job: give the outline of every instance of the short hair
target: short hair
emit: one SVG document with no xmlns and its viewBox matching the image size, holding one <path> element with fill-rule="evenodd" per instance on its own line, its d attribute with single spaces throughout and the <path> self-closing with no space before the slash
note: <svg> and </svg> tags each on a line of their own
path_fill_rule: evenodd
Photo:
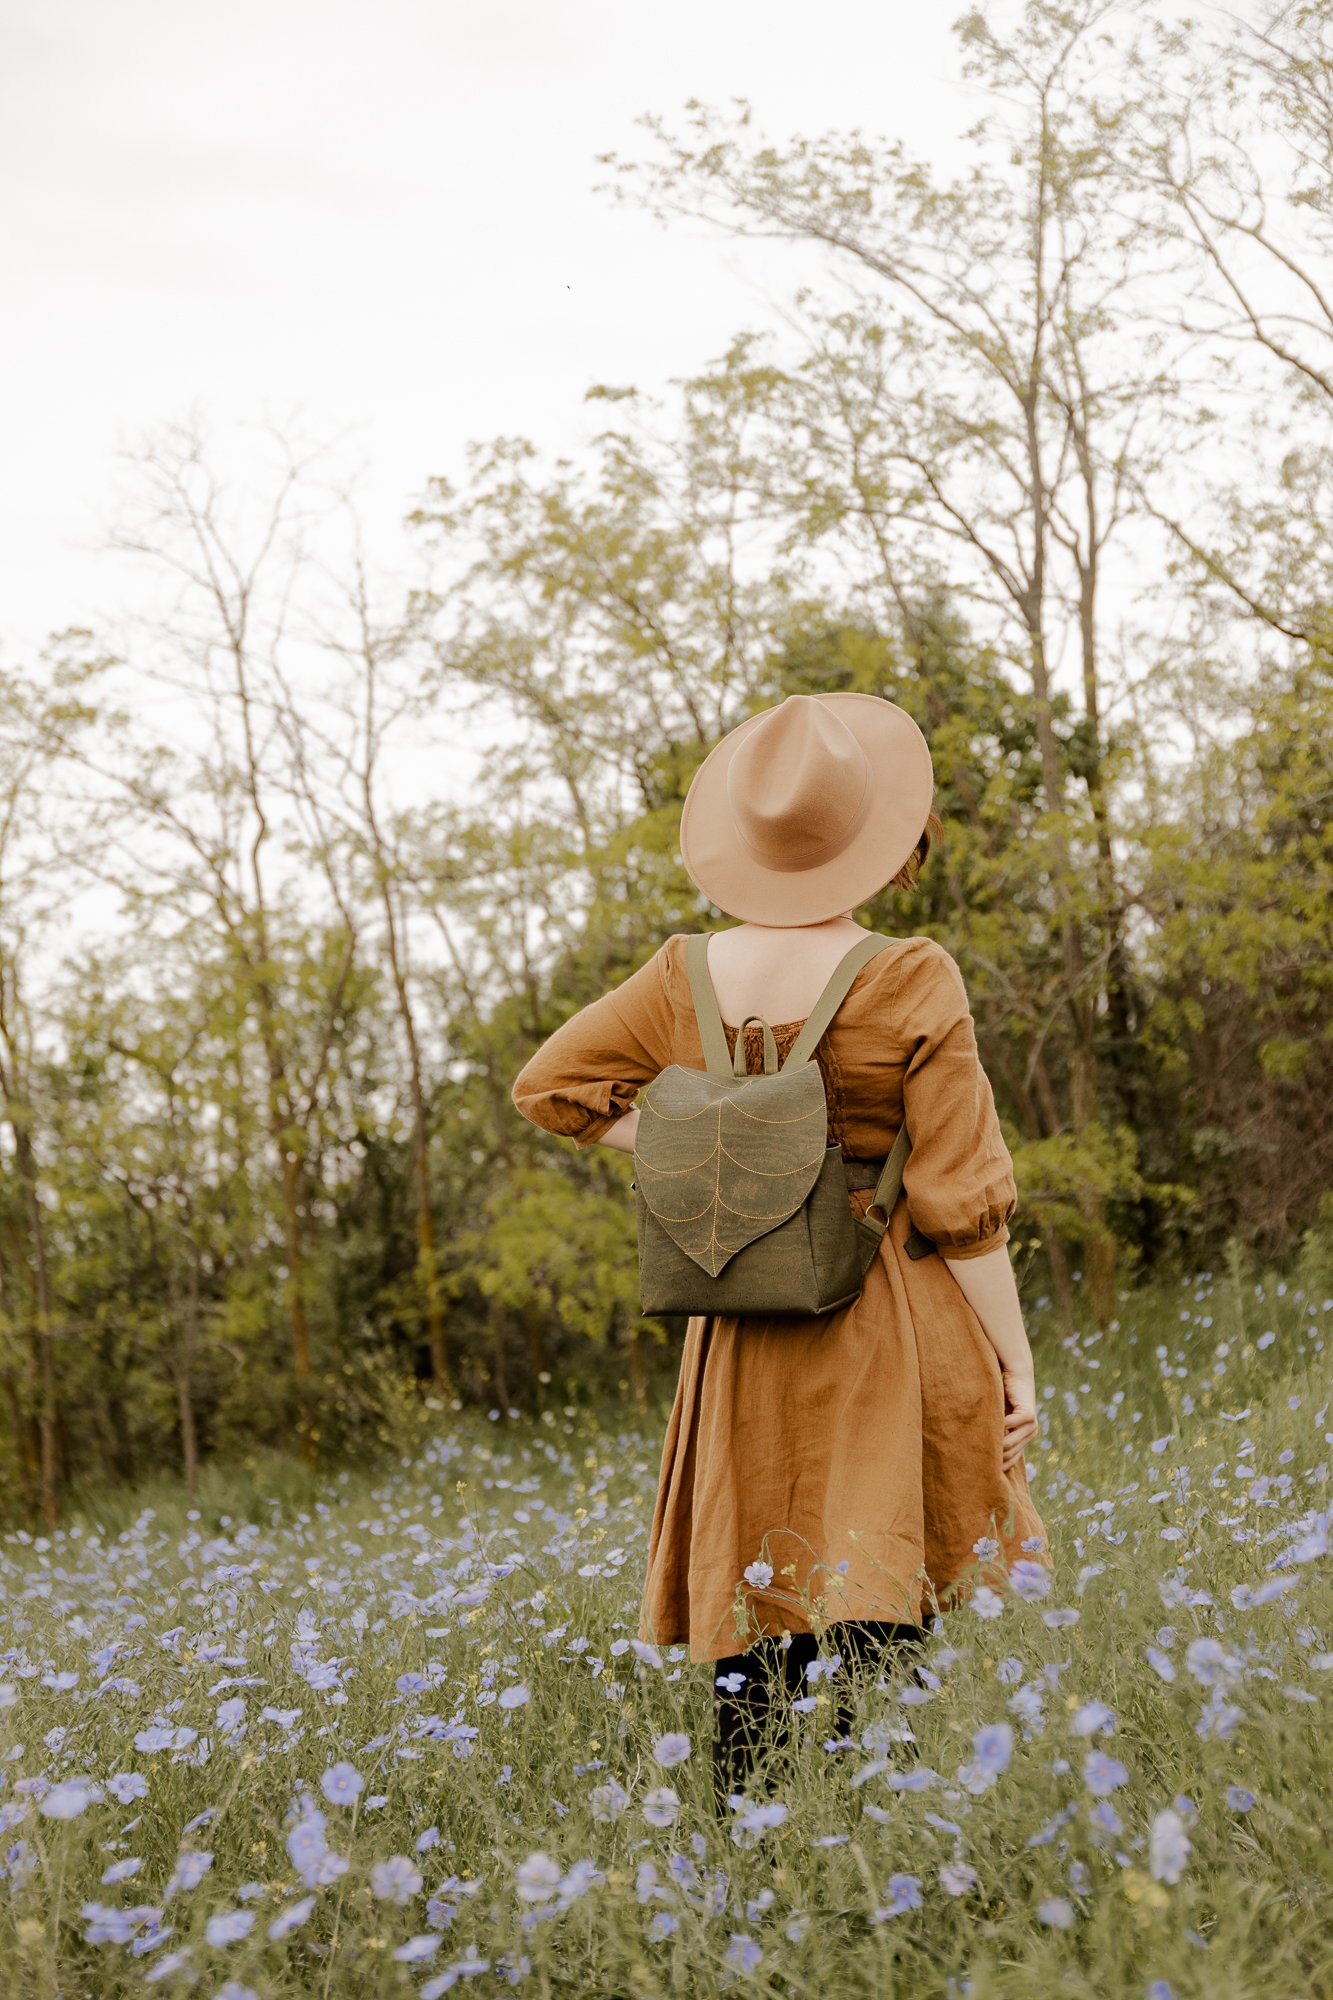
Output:
<svg viewBox="0 0 1333 2000">
<path fill-rule="evenodd" d="M 889 887 L 908 893 L 916 887 L 919 875 L 930 851 L 935 837 L 943 834 L 943 823 L 933 811 L 929 814 L 925 829 L 908 859 L 892 878 Z"/>
</svg>

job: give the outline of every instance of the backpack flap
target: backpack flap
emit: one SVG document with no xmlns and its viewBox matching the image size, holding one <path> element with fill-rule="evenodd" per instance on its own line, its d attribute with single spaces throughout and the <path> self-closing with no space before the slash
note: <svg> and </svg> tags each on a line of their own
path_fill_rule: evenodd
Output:
<svg viewBox="0 0 1333 2000">
<path fill-rule="evenodd" d="M 814 1062 L 757 1076 L 725 1076 L 673 1064 L 659 1073 L 639 1095 L 640 1117 L 634 1154 L 636 1191 L 678 1248 L 711 1277 L 716 1277 L 737 1252 L 786 1221 L 806 1201 L 821 1171 L 827 1148 L 827 1107 L 822 1078 Z"/>
</svg>

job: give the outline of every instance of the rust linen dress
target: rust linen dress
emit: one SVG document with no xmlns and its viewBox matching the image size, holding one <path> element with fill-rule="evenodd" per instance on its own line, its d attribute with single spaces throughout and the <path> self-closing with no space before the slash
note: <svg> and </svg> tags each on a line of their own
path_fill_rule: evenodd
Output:
<svg viewBox="0 0 1333 2000">
<path fill-rule="evenodd" d="M 999 1544 L 1003 1561 L 1049 1558 L 1021 1458 L 1007 1476 L 1002 1467 L 1004 1400 L 1000 1362 L 947 1264 L 1005 1244 L 1017 1193 L 957 964 L 930 938 L 903 938 L 864 965 L 816 1050 L 829 1104 L 829 1138 L 851 1159 L 884 1157 L 906 1113 L 913 1144 L 901 1199 L 857 1301 L 826 1318 L 693 1317 L 688 1320 L 678 1385 L 664 1444 L 638 1636 L 650 1642 L 688 1642 L 692 1661 L 714 1660 L 742 1649 L 759 1632 L 810 1631 L 805 1599 L 822 1619 L 922 1620 L 981 1576 L 973 1546 L 984 1536 Z M 631 1105 L 639 1087 L 669 1064 L 706 1067 L 686 972 L 684 935 L 674 935 L 618 988 L 574 1014 L 531 1058 L 512 1085 L 513 1102 L 528 1119 L 587 1148 Z M 936 1242 L 940 1253 L 913 1261 L 903 1247 L 913 1224 Z M 747 1069 L 762 1070 L 761 1030 L 747 1028 Z M 802 1023 L 770 1023 L 784 1058 Z M 754 1587 L 743 1574 L 757 1560 L 772 1566 L 772 1582 Z M 848 1195 L 858 1214 L 871 1204 L 869 1189 Z"/>
</svg>

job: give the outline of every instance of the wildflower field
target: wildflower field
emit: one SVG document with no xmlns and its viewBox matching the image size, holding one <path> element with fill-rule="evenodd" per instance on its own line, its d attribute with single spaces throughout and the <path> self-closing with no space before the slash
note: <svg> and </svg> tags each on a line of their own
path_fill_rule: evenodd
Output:
<svg viewBox="0 0 1333 2000">
<path fill-rule="evenodd" d="M 1080 1995 L 1253 2000 L 1333 1993 L 1329 1528 L 1331 1299 L 1323 1288 L 1213 1278 L 1127 1299 L 1109 1332 L 1065 1342 L 1033 1316 L 1044 1432 L 1028 1461 L 1055 1552 L 1053 1576 L 1030 1563 L 938 1623 L 922 1674 L 857 1675 L 855 1732 L 829 1734 L 841 1666 L 827 1653 L 798 1704 L 791 1761 L 719 1819 L 711 1802 L 709 1667 L 637 1642 L 637 1611 L 661 1433 L 559 1403 L 536 1420 L 482 1411 L 375 1475 L 308 1475 L 284 1463 L 208 1478 L 193 1510 L 169 1489 L 91 1508 L 57 1535 L 5 1537 L 0 1665 L 0 1993 L 8 1996 L 212 1996 L 545 1995 Z"/>
</svg>

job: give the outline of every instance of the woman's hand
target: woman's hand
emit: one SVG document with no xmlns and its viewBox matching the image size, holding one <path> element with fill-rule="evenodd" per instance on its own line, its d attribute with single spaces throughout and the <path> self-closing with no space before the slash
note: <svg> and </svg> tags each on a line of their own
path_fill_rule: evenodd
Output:
<svg viewBox="0 0 1333 2000">
<path fill-rule="evenodd" d="M 1002 1451 L 1003 1470 L 1008 1473 L 1018 1461 L 1025 1446 L 1038 1432 L 1034 1365 L 1007 1247 L 1002 1244 L 979 1256 L 944 1261 L 979 1320 L 1001 1366 L 1006 1407 Z"/>
<path fill-rule="evenodd" d="M 1003 1368 L 1002 1375 L 1006 1405 L 1003 1446 L 1003 1469 L 1007 1474 L 1021 1457 L 1025 1446 L 1038 1432 L 1034 1373 L 1028 1370 Z"/>
</svg>

